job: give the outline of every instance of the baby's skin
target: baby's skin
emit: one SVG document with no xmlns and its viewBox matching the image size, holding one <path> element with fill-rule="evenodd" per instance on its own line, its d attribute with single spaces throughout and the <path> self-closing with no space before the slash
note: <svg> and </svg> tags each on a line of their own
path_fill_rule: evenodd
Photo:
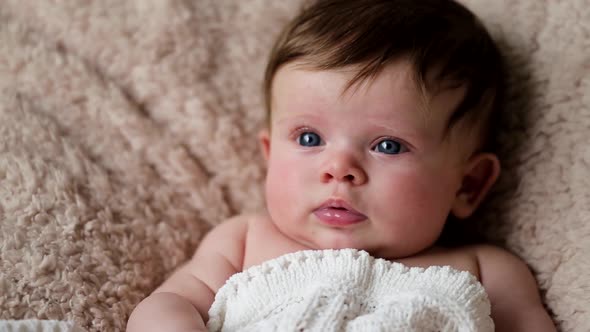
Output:
<svg viewBox="0 0 590 332">
<path fill-rule="evenodd" d="M 347 87 L 356 69 L 316 70 L 296 62 L 285 65 L 277 72 L 272 89 L 272 113 L 269 129 L 260 134 L 261 147 L 267 162 L 266 195 L 266 211 L 256 214 L 238 216 L 222 223 L 207 234 L 191 260 L 179 269 L 134 310 L 128 324 L 127 331 L 205 331 L 208 311 L 218 290 L 230 276 L 268 260 L 296 251 L 353 248 L 368 251 L 371 255 L 413 267 L 446 266 L 473 274 L 485 288 L 492 306 L 492 315 L 497 331 L 556 331 L 541 301 L 535 280 L 525 263 L 505 250 L 485 244 L 451 248 L 435 246 L 450 213 L 459 218 L 467 218 L 473 213 L 498 177 L 500 166 L 496 155 L 478 151 L 478 127 L 462 121 L 447 130 L 449 116 L 463 98 L 463 87 L 443 89 L 425 99 L 413 82 L 411 64 L 403 59 L 391 63 L 374 78 Z"/>
</svg>

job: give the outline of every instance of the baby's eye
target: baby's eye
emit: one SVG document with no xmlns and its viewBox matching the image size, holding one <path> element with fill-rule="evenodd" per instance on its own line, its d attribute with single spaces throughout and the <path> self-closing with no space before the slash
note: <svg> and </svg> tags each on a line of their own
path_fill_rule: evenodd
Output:
<svg viewBox="0 0 590 332">
<path fill-rule="evenodd" d="M 374 151 L 387 154 L 393 154 L 391 155 L 398 154 L 404 152 L 405 152 L 405 147 L 400 143 L 392 139 L 383 139 L 377 143 L 373 149 L 373 151 Z"/>
<path fill-rule="evenodd" d="M 319 135 L 315 133 L 311 132 L 304 132 L 299 135 L 298 139 L 298 143 L 302 146 L 308 147 L 319 146 L 321 143 L 321 139 Z"/>
</svg>

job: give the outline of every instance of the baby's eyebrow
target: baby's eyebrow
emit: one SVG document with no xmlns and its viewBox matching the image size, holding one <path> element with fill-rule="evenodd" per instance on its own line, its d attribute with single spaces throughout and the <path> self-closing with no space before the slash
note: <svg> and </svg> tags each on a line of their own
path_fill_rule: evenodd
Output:
<svg viewBox="0 0 590 332">
<path fill-rule="evenodd" d="M 388 125 L 382 121 L 369 121 L 368 124 L 374 127 L 385 131 L 394 133 L 400 136 L 406 137 L 413 140 L 424 140 L 424 138 L 431 136 L 429 132 L 426 127 L 422 128 L 416 128 L 416 126 L 411 126 L 405 122 L 403 125 L 395 126 Z"/>
<path fill-rule="evenodd" d="M 385 121 L 382 119 L 376 118 L 378 119 L 367 118 L 366 120 L 369 125 L 376 128 L 398 133 L 409 137 L 418 138 L 428 136 L 429 132 L 427 126 L 419 126 L 418 124 L 414 125 L 406 120 L 401 119 L 396 121 L 397 125 L 392 125 L 388 123 L 394 120 L 389 121 Z"/>
<path fill-rule="evenodd" d="M 322 117 L 321 117 L 316 114 L 309 113 L 306 113 L 302 114 L 291 116 L 288 115 L 277 119 L 276 123 L 277 125 L 281 125 L 286 122 L 294 122 L 306 120 L 307 121 L 311 121 L 315 123 L 321 122 L 323 121 Z"/>
</svg>

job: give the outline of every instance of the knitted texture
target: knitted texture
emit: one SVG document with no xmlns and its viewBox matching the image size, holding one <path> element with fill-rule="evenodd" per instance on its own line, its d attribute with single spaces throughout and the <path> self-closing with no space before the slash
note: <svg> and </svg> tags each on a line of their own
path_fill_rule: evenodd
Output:
<svg viewBox="0 0 590 332">
<path fill-rule="evenodd" d="M 302 251 L 285 255 L 246 270 L 231 277 L 217 293 L 213 304 L 209 311 L 209 321 L 207 327 L 211 331 L 494 331 L 494 325 L 490 317 L 490 303 L 483 287 L 474 276 L 467 272 L 445 267 L 436 266 L 427 268 L 407 267 L 402 264 L 371 257 L 367 252 L 351 249 L 337 250 Z"/>
</svg>

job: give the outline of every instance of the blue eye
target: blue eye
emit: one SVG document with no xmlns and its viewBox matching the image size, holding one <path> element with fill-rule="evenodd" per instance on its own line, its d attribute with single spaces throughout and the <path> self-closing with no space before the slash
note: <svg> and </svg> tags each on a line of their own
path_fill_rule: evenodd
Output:
<svg viewBox="0 0 590 332">
<path fill-rule="evenodd" d="M 404 147 L 398 142 L 394 140 L 390 139 L 386 139 L 379 141 L 375 147 L 374 146 L 373 150 L 381 153 L 389 154 L 393 154 L 392 155 L 401 153 Z"/>
<path fill-rule="evenodd" d="M 321 139 L 318 134 L 311 132 L 303 132 L 298 138 L 298 143 L 302 146 L 308 147 L 319 146 L 321 143 Z"/>
</svg>

